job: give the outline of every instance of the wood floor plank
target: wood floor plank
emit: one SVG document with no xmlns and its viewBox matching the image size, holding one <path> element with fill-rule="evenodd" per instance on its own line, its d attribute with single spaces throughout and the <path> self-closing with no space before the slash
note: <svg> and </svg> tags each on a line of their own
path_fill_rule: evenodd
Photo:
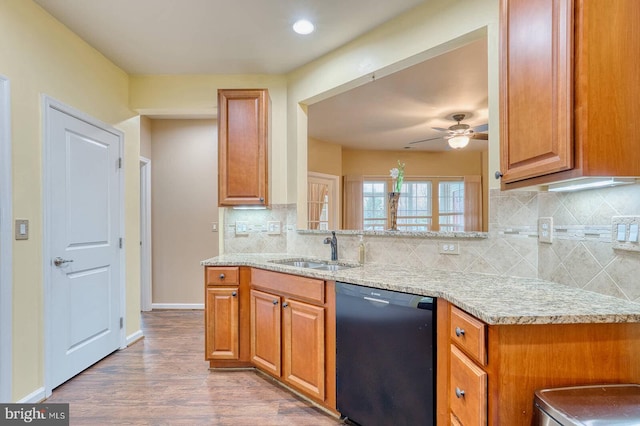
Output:
<svg viewBox="0 0 640 426">
<path fill-rule="evenodd" d="M 204 361 L 204 324 L 203 311 L 155 311 L 142 313 L 142 327 L 145 338 L 124 349 L 109 356 L 54 390 L 47 402 L 70 403 L 70 425 L 200 425 L 279 426 L 283 425 L 310 426 L 339 425 L 344 423 L 276 384 L 270 379 L 252 370 L 240 371 L 208 370 L 208 362 Z"/>
</svg>

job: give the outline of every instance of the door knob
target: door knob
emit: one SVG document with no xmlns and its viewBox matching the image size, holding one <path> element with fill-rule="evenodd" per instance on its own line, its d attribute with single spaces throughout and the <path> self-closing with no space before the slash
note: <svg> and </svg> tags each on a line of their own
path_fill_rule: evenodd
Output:
<svg viewBox="0 0 640 426">
<path fill-rule="evenodd" d="M 65 263 L 69 263 L 73 262 L 73 260 L 69 260 L 61 258 L 62 257 L 56 257 L 53 262 L 55 266 L 59 267 L 60 266 Z"/>
</svg>

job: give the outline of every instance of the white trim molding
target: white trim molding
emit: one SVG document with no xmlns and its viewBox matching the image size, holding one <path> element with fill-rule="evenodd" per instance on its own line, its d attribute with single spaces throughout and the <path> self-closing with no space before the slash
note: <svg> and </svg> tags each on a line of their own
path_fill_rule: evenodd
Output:
<svg viewBox="0 0 640 426">
<path fill-rule="evenodd" d="M 152 244 L 151 217 L 151 160 L 141 156 L 140 160 L 140 231 L 141 253 L 140 259 L 141 269 L 140 287 L 141 289 L 141 311 L 150 311 L 152 308 L 152 255 L 151 250 Z"/>
<path fill-rule="evenodd" d="M 31 393 L 17 401 L 17 403 L 31 404 L 38 403 L 44 400 L 45 398 L 45 389 L 44 387 L 40 387 Z"/>
<path fill-rule="evenodd" d="M 176 303 L 152 303 L 152 309 L 175 310 L 204 310 L 204 303 L 187 304 L 187 303 L 182 304 Z"/>
<path fill-rule="evenodd" d="M 12 260 L 13 229 L 12 224 L 13 219 L 12 202 L 12 165 L 11 124 L 10 113 L 11 109 L 9 80 L 0 75 L 0 403 L 12 402 L 12 337 L 13 333 L 12 310 L 12 289 L 13 285 Z"/>
<path fill-rule="evenodd" d="M 144 337 L 142 330 L 138 330 L 126 337 L 126 346 L 130 346 L 131 344 L 135 343 L 139 340 L 143 339 Z"/>
</svg>

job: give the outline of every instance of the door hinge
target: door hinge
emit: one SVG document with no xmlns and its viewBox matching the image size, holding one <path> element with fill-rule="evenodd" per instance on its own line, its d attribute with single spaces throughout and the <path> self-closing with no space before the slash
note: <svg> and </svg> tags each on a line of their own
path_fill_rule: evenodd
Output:
<svg viewBox="0 0 640 426">
<path fill-rule="evenodd" d="M 122 157 L 119 157 L 118 160 L 117 168 L 120 169 L 122 168 Z"/>
<path fill-rule="evenodd" d="M 122 249 L 123 247 L 123 238 L 119 238 L 119 248 Z"/>
<path fill-rule="evenodd" d="M 123 327 L 124 321 L 123 317 L 120 317 L 119 323 L 120 327 L 121 330 Z"/>
</svg>

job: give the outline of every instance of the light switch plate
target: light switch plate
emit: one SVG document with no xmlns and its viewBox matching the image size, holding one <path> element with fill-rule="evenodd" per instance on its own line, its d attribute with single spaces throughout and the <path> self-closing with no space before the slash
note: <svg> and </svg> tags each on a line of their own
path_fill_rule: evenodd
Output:
<svg viewBox="0 0 640 426">
<path fill-rule="evenodd" d="M 236 221 L 235 224 L 235 235 L 249 235 L 248 224 L 246 221 Z"/>
<path fill-rule="evenodd" d="M 612 219 L 612 226 L 611 230 L 612 236 L 612 245 L 613 249 L 640 252 L 640 244 L 638 241 L 638 226 L 640 226 L 640 216 L 614 216 Z"/>
<path fill-rule="evenodd" d="M 29 220 L 20 219 L 16 219 L 18 220 L 15 220 L 15 239 L 18 240 L 28 240 L 29 236 Z"/>
<path fill-rule="evenodd" d="M 540 217 L 538 220 L 538 238 L 539 242 L 544 243 L 553 243 L 553 217 Z"/>
<path fill-rule="evenodd" d="M 279 221 L 268 221 L 267 224 L 267 234 L 270 235 L 280 235 L 281 233 L 281 222 Z"/>
</svg>

